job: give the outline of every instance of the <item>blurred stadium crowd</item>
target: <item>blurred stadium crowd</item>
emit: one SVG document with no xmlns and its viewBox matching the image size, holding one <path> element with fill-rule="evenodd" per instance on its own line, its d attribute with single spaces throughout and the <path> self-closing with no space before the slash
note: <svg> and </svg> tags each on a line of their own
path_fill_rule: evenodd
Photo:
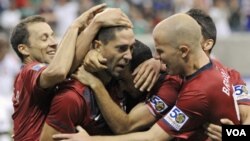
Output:
<svg viewBox="0 0 250 141">
<path fill-rule="evenodd" d="M 130 18 L 133 22 L 135 28 L 134 29 L 136 34 L 145 34 L 150 33 L 152 29 L 158 22 L 172 14 L 180 12 L 184 12 L 193 7 L 202 9 L 209 13 L 213 18 L 219 31 L 218 33 L 218 37 L 222 36 L 223 37 L 229 35 L 233 31 L 250 31 L 250 0 L 0 0 L 0 13 L 1 21 L 0 25 L 2 30 L 8 33 L 12 27 L 16 25 L 21 19 L 31 15 L 37 14 L 41 14 L 45 16 L 50 23 L 56 30 L 57 37 L 61 37 L 69 23 L 78 15 L 87 9 L 88 9 L 94 5 L 105 2 L 110 7 L 118 7 L 122 9 Z"/>
</svg>

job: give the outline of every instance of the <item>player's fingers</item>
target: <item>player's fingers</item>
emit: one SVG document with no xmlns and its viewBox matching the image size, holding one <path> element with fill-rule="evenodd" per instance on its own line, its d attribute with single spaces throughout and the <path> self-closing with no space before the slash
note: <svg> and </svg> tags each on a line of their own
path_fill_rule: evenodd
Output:
<svg viewBox="0 0 250 141">
<path fill-rule="evenodd" d="M 104 10 L 105 7 L 106 9 L 107 4 L 105 3 L 101 3 L 103 4 L 100 4 L 91 8 L 90 11 L 92 13 L 96 14 Z"/>
<path fill-rule="evenodd" d="M 99 58 L 98 56 L 98 65 L 100 66 L 97 66 L 101 69 L 107 69 L 107 64 L 106 66 L 107 62 L 107 59 L 102 57 L 101 55 Z"/>
<path fill-rule="evenodd" d="M 159 78 L 159 74 L 155 74 L 152 81 L 151 81 L 150 85 L 147 90 L 148 92 L 151 91 L 152 88 L 158 79 Z"/>
<path fill-rule="evenodd" d="M 94 72 L 98 71 L 100 69 L 99 66 L 100 64 L 98 60 L 97 59 L 93 60 L 91 59 L 89 64 L 89 68 L 92 70 L 94 70 Z"/>
<path fill-rule="evenodd" d="M 135 75 L 133 82 L 136 83 L 139 79 L 141 77 L 141 73 L 143 72 L 139 72 L 141 68 L 142 65 L 139 65 L 139 67 L 138 65 L 132 74 L 134 77 Z"/>
<path fill-rule="evenodd" d="M 83 64 L 84 67 L 89 67 L 90 61 L 91 60 L 87 58 L 89 57 L 85 57 Z"/>
<path fill-rule="evenodd" d="M 101 56 L 101 57 L 98 58 L 99 62 L 103 64 L 106 64 L 107 63 L 107 59 Z"/>
<path fill-rule="evenodd" d="M 122 17 L 124 17 L 126 21 L 127 19 L 128 21 L 132 26 L 132 23 L 128 16 L 124 13 L 122 11 Z"/>
<path fill-rule="evenodd" d="M 82 127 L 78 125 L 79 126 L 76 126 L 77 131 L 80 132 L 85 132 L 85 131 Z"/>
<path fill-rule="evenodd" d="M 221 137 L 219 137 L 208 132 L 205 133 L 212 139 L 210 140 L 217 141 L 221 141 L 222 140 Z"/>
<path fill-rule="evenodd" d="M 230 120 L 225 118 L 220 120 L 222 124 L 230 125 L 234 125 L 234 123 Z"/>
<path fill-rule="evenodd" d="M 148 89 L 149 86 L 153 79 L 154 72 L 150 72 L 145 78 L 147 80 L 145 80 L 140 88 L 140 91 L 145 91 L 143 90 Z"/>
<path fill-rule="evenodd" d="M 132 74 L 132 76 L 136 76 L 135 77 L 133 82 L 135 83 L 136 82 L 138 78 L 136 78 L 137 76 L 137 74 L 140 69 L 141 65 L 137 66 L 134 70 Z"/>
<path fill-rule="evenodd" d="M 166 65 L 165 64 L 161 64 L 161 70 L 162 72 L 166 72 L 167 70 Z"/>
<path fill-rule="evenodd" d="M 118 26 L 125 26 L 131 28 L 133 28 L 132 24 L 126 21 L 119 21 L 119 22 L 115 24 Z"/>
<path fill-rule="evenodd" d="M 140 75 L 141 75 L 139 79 L 135 84 L 135 88 L 139 88 L 146 80 L 149 74 L 150 70 L 151 69 L 145 69 L 147 70 L 141 69 L 139 70 L 141 71 L 139 71 L 137 75 L 139 74 Z"/>
<path fill-rule="evenodd" d="M 99 64 L 98 67 L 98 69 L 105 70 L 103 69 L 107 69 L 107 66 L 102 64 Z"/>
<path fill-rule="evenodd" d="M 124 17 L 123 15 L 123 20 L 127 22 L 129 26 L 129 27 L 133 28 L 133 26 L 132 22 L 128 17 L 128 16 L 123 13 Z"/>
<path fill-rule="evenodd" d="M 208 133 L 209 133 L 215 136 L 220 137 L 221 137 L 222 131 L 221 126 L 216 125 L 212 124 L 209 124 L 209 125 L 207 129 Z"/>
<path fill-rule="evenodd" d="M 212 130 L 212 131 L 221 132 L 222 132 L 222 130 L 221 126 L 213 124 L 209 124 L 208 128 Z"/>
</svg>

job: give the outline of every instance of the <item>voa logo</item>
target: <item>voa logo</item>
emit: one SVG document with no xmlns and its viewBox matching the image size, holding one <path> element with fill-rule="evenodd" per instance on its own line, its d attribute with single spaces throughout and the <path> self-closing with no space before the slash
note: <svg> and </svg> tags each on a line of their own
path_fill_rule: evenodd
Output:
<svg viewBox="0 0 250 141">
<path fill-rule="evenodd" d="M 244 129 L 226 129 L 227 136 L 246 136 L 246 133 Z"/>
</svg>

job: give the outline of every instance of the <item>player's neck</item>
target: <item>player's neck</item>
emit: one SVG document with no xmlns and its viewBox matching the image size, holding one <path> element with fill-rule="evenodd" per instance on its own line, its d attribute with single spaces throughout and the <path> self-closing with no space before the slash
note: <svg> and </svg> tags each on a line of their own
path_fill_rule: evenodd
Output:
<svg viewBox="0 0 250 141">
<path fill-rule="evenodd" d="M 210 61 L 207 55 L 203 52 L 197 55 L 193 55 L 190 59 L 188 67 L 186 67 L 185 74 L 185 76 L 188 76 L 193 74 L 203 67 L 203 66 L 207 65 Z"/>
</svg>

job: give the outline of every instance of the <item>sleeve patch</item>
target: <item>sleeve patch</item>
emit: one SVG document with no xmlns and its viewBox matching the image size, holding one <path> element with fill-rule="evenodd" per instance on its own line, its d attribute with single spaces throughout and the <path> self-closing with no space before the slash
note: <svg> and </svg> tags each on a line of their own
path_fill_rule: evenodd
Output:
<svg viewBox="0 0 250 141">
<path fill-rule="evenodd" d="M 155 111 L 158 113 L 161 113 L 165 111 L 168 107 L 167 105 L 160 97 L 156 96 L 152 96 L 149 101 L 150 101 L 150 103 Z"/>
<path fill-rule="evenodd" d="M 235 85 L 234 88 L 234 95 L 237 101 L 239 100 L 246 99 L 250 99 L 250 94 L 248 94 L 248 91 L 246 86 L 244 85 Z"/>
<path fill-rule="evenodd" d="M 179 131 L 188 120 L 190 118 L 187 115 L 178 108 L 175 105 L 164 117 L 164 121 L 172 127 L 177 131 Z"/>
<path fill-rule="evenodd" d="M 44 64 L 37 64 L 33 66 L 32 69 L 33 70 L 38 71 L 45 66 L 47 65 Z"/>
</svg>

